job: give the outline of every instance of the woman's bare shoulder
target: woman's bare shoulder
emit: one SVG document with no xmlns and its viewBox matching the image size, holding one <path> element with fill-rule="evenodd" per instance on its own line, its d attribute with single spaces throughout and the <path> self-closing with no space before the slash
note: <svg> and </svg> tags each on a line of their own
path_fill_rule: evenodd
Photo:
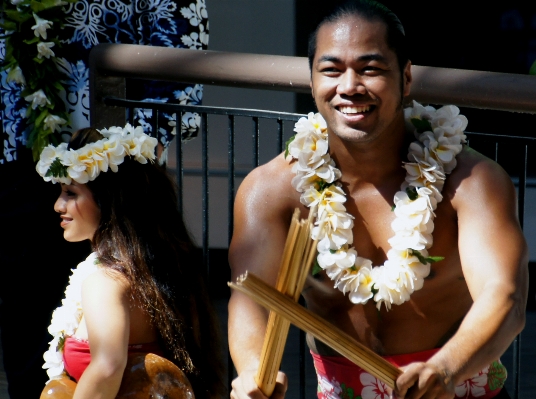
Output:
<svg viewBox="0 0 536 399">
<path fill-rule="evenodd" d="M 95 272 L 86 277 L 82 285 L 82 289 L 83 295 L 100 293 L 100 294 L 104 293 L 108 294 L 113 293 L 123 295 L 129 292 L 130 288 L 130 284 L 127 279 L 123 274 L 116 270 L 104 266 L 98 268 Z"/>
</svg>

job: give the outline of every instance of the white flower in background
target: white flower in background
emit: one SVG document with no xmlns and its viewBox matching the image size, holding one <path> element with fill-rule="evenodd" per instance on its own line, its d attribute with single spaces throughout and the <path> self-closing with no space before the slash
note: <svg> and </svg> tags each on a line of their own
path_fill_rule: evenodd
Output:
<svg viewBox="0 0 536 399">
<path fill-rule="evenodd" d="M 50 130 L 52 132 L 61 130 L 61 126 L 67 123 L 68 122 L 64 119 L 58 116 L 49 114 L 44 120 L 43 122 L 46 127 L 46 129 Z"/>
<path fill-rule="evenodd" d="M 31 103 L 31 105 L 32 109 L 36 109 L 38 107 L 42 107 L 51 104 L 47 97 L 42 89 L 40 89 L 32 94 L 25 97 L 24 98 L 27 102 Z"/>
<path fill-rule="evenodd" d="M 55 45 L 53 42 L 39 42 L 37 45 L 38 54 L 38 58 L 47 58 L 54 57 L 55 53 L 50 49 Z"/>
<path fill-rule="evenodd" d="M 47 38 L 47 29 L 48 29 L 52 28 L 53 22 L 43 19 L 39 17 L 34 13 L 33 12 L 33 16 L 35 20 L 36 24 L 30 28 L 35 31 L 34 32 L 35 36 L 37 37 L 41 36 L 42 39 L 46 40 Z"/>
<path fill-rule="evenodd" d="M 456 165 L 456 155 L 462 150 L 465 139 L 463 132 L 468 120 L 460 114 L 457 107 L 449 106 L 436 110 L 432 107 L 425 107 L 415 102 L 412 107 L 404 110 L 407 129 L 413 132 L 418 140 L 410 144 L 407 157 L 411 162 L 405 162 L 406 178 L 393 200 L 395 219 L 391 225 L 394 234 L 388 241 L 391 246 L 384 265 L 372 267 L 372 261 L 358 256 L 357 251 L 349 246 L 353 243 L 353 216 L 349 214 L 343 204 L 346 200 L 346 194 L 337 181 L 341 175 L 329 153 L 327 126 L 320 114 L 309 113 L 295 124 L 295 135 L 288 145 L 288 151 L 293 161 L 292 170 L 295 174 L 291 184 L 301 194 L 300 201 L 314 212 L 316 219 L 310 237 L 317 240 L 318 264 L 334 282 L 336 288 L 349 295 L 350 302 L 364 304 L 372 297 L 377 303 L 378 310 L 383 303 L 389 310 L 392 304 L 401 304 L 408 300 L 413 292 L 422 288 L 425 277 L 430 273 L 430 263 L 441 258 L 430 258 L 427 250 L 433 243 L 434 211 L 443 197 L 441 193 L 446 176 Z"/>
<path fill-rule="evenodd" d="M 22 3 L 25 0 L 13 0 L 9 1 L 12 2 L 10 3 L 16 6 Z"/>
<path fill-rule="evenodd" d="M 16 67 L 11 69 L 8 74 L 6 78 L 7 82 L 13 82 L 22 85 L 26 85 L 26 81 L 22 71 L 20 67 L 18 66 Z"/>
</svg>

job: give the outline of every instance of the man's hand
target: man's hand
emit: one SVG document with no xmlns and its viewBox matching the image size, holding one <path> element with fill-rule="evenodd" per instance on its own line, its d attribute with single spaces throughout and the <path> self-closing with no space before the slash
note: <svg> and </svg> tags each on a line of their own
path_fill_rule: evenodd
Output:
<svg viewBox="0 0 536 399">
<path fill-rule="evenodd" d="M 232 383 L 232 390 L 230 395 L 231 399 L 244 399 L 248 398 L 255 399 L 267 399 L 267 398 L 258 387 L 254 378 L 256 374 L 257 370 L 244 370 Z M 273 392 L 270 398 L 273 399 L 284 399 L 288 386 L 287 376 L 283 372 L 279 371 L 276 380 L 276 384 Z"/>
<path fill-rule="evenodd" d="M 396 387 L 393 393 L 392 397 L 396 399 L 451 399 L 455 397 L 454 385 L 448 375 L 433 364 L 418 362 L 401 368 L 404 372 L 400 375 L 396 381 Z"/>
</svg>

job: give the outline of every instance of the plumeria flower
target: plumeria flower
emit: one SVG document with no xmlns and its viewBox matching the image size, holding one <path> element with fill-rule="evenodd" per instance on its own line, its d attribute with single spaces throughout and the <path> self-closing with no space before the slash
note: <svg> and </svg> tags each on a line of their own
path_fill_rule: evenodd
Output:
<svg viewBox="0 0 536 399">
<path fill-rule="evenodd" d="M 44 120 L 43 122 L 45 126 L 45 130 L 47 129 L 51 131 L 52 132 L 61 130 L 61 125 L 63 125 L 68 122 L 64 119 L 58 116 L 49 114 Z"/>
<path fill-rule="evenodd" d="M 35 110 L 38 107 L 42 107 L 51 104 L 47 97 L 42 89 L 40 89 L 32 94 L 25 97 L 24 98 L 26 101 L 31 103 L 31 107 Z"/>
<path fill-rule="evenodd" d="M 38 58 L 43 59 L 41 58 L 46 58 L 48 59 L 55 56 L 55 54 L 51 49 L 55 44 L 52 42 L 39 42 L 37 45 L 38 54 Z"/>
<path fill-rule="evenodd" d="M 336 287 L 344 293 L 348 292 L 350 301 L 355 304 L 363 304 L 373 297 L 372 289 L 375 282 L 372 273 L 373 267 L 371 261 L 365 258 L 360 257 L 356 257 L 354 268 L 351 272 L 340 278 L 336 282 Z"/>
<path fill-rule="evenodd" d="M 53 22 L 39 17 L 34 13 L 33 12 L 33 16 L 35 20 L 36 24 L 30 28 L 35 31 L 34 32 L 35 36 L 37 37 L 41 36 L 45 41 L 47 38 L 47 34 L 46 30 L 51 28 L 53 24 Z"/>
<path fill-rule="evenodd" d="M 22 85 L 26 85 L 26 81 L 22 71 L 20 67 L 16 65 L 16 67 L 11 69 L 8 74 L 6 78 L 7 82 L 13 82 Z"/>
<path fill-rule="evenodd" d="M 297 133 L 314 131 L 314 133 L 319 134 L 324 134 L 327 130 L 327 125 L 323 117 L 318 113 L 309 112 L 307 118 L 303 117 L 299 119 L 295 125 L 294 130 Z"/>
</svg>

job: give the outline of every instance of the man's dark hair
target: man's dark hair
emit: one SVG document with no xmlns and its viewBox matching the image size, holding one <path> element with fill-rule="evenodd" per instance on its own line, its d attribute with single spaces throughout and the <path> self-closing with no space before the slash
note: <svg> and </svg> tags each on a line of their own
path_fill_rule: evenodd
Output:
<svg viewBox="0 0 536 399">
<path fill-rule="evenodd" d="M 403 71 L 409 59 L 408 54 L 404 28 L 398 17 L 392 11 L 382 4 L 372 0 L 348 0 L 334 7 L 331 12 L 324 17 L 310 36 L 308 46 L 309 67 L 312 73 L 314 56 L 316 52 L 317 38 L 318 32 L 323 25 L 336 22 L 342 19 L 355 16 L 360 17 L 368 21 L 377 21 L 382 22 L 386 25 L 387 34 L 386 41 L 388 46 L 395 52 L 399 66 L 400 71 Z"/>
</svg>

